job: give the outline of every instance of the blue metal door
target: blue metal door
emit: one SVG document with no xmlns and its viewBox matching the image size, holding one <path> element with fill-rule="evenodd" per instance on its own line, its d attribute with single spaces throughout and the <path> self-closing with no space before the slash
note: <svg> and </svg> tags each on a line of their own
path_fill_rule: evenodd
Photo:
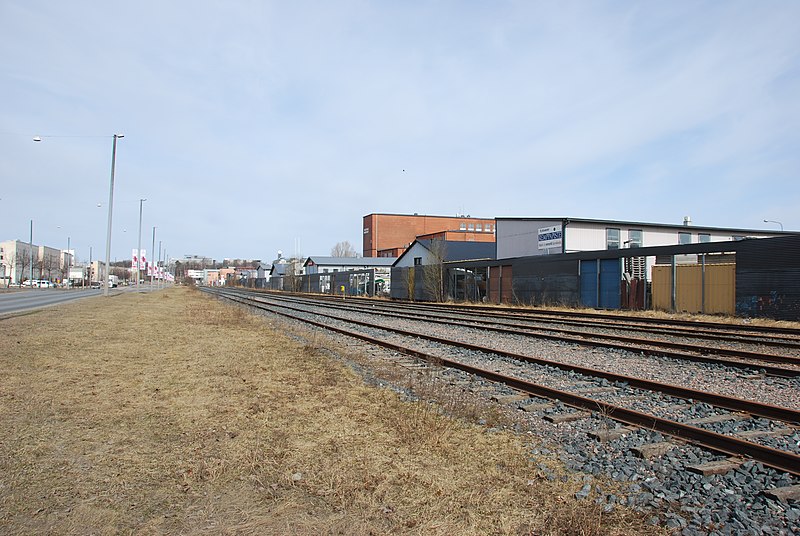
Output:
<svg viewBox="0 0 800 536">
<path fill-rule="evenodd" d="M 580 298 L 582 306 L 591 307 L 598 307 L 598 264 L 597 260 L 580 260 Z"/>
<path fill-rule="evenodd" d="M 621 268 L 621 259 L 604 259 L 600 261 L 600 278 L 599 307 L 607 309 L 620 309 L 621 284 L 622 275 Z"/>
</svg>

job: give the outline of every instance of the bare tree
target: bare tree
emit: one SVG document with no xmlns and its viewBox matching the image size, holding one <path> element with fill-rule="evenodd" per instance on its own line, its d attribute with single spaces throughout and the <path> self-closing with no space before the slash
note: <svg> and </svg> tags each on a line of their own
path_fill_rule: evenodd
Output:
<svg viewBox="0 0 800 536">
<path fill-rule="evenodd" d="M 331 257 L 351 257 L 353 258 L 358 257 L 358 254 L 353 246 L 347 240 L 342 242 L 338 242 L 331 250 Z"/>
<path fill-rule="evenodd" d="M 15 255 L 14 262 L 17 267 L 17 283 L 22 283 L 25 278 L 26 271 L 29 266 L 31 262 L 30 251 L 25 251 L 17 248 Z"/>
<path fill-rule="evenodd" d="M 125 267 L 117 266 L 112 266 L 110 270 L 112 275 L 114 275 L 121 279 L 121 280 L 126 281 L 131 279 L 131 271 Z"/>
<path fill-rule="evenodd" d="M 415 300 L 415 266 L 411 266 L 406 269 L 405 275 L 406 277 L 407 298 L 410 302 Z"/>
<path fill-rule="evenodd" d="M 302 274 L 303 260 L 298 258 L 291 258 L 285 269 L 284 275 L 286 283 L 287 283 L 290 291 L 295 292 L 301 291 L 302 287 L 303 278 Z"/>
<path fill-rule="evenodd" d="M 444 261 L 446 257 L 447 250 L 446 241 L 439 239 L 433 239 L 428 246 L 429 252 L 428 261 L 423 268 L 423 275 L 424 287 L 428 296 L 434 301 L 441 302 L 445 300 L 445 287 L 444 282 L 445 274 Z"/>
<path fill-rule="evenodd" d="M 60 269 L 60 260 L 57 256 L 49 255 L 45 253 L 42 260 L 42 277 L 46 271 L 47 276 L 46 279 L 52 281 L 53 277 L 53 272 L 58 273 Z"/>
<path fill-rule="evenodd" d="M 34 268 L 34 273 L 38 266 L 39 274 L 38 278 L 41 278 L 42 269 L 40 265 L 39 254 L 37 247 L 32 249 L 28 248 L 27 250 L 17 250 L 15 256 L 15 262 L 19 270 L 17 274 L 18 283 L 22 283 L 25 279 L 38 279 L 34 274 L 32 277 L 30 267 Z M 32 250 L 33 255 L 30 254 Z"/>
</svg>

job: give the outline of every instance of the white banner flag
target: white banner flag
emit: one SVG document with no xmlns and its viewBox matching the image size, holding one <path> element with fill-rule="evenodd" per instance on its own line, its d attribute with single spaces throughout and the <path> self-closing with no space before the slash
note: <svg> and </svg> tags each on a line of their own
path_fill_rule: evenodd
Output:
<svg viewBox="0 0 800 536">
<path fill-rule="evenodd" d="M 132 251 L 132 258 L 131 269 L 136 270 L 137 268 L 137 263 L 138 261 L 139 270 L 144 270 L 146 265 L 146 250 L 142 249 L 138 255 L 137 253 L 137 249 L 133 248 Z"/>
</svg>

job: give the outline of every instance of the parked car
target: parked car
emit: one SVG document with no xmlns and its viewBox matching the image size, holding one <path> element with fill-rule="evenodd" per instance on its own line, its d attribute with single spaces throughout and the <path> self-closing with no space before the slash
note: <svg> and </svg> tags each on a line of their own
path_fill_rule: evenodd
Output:
<svg viewBox="0 0 800 536">
<path fill-rule="evenodd" d="M 94 289 L 98 289 L 101 288 L 101 283 L 98 281 L 92 281 L 90 285 L 90 287 Z"/>
<path fill-rule="evenodd" d="M 56 285 L 52 282 L 48 280 L 39 280 L 38 283 L 38 287 L 41 288 L 54 288 Z"/>
</svg>

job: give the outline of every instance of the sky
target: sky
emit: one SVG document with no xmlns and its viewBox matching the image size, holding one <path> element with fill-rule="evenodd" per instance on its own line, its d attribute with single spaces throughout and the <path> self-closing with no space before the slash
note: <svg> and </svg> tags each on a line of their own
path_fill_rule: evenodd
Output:
<svg viewBox="0 0 800 536">
<path fill-rule="evenodd" d="M 800 3 L 796 0 L 628 2 L 624 1 L 266 1 L 143 1 L 139 2 L 0 0 L 0 239 L 29 240 L 33 220 L 33 243 L 74 249 L 79 260 L 105 256 L 113 134 L 124 134 L 117 142 L 111 258 L 128 259 L 139 240 L 139 201 L 143 250 L 161 246 L 162 255 L 273 260 L 277 253 L 328 256 L 335 243 L 347 240 L 361 253 L 363 216 L 371 213 L 468 214 L 474 217 L 569 217 L 680 224 L 689 215 L 695 225 L 759 229 L 800 229 Z"/>
</svg>

